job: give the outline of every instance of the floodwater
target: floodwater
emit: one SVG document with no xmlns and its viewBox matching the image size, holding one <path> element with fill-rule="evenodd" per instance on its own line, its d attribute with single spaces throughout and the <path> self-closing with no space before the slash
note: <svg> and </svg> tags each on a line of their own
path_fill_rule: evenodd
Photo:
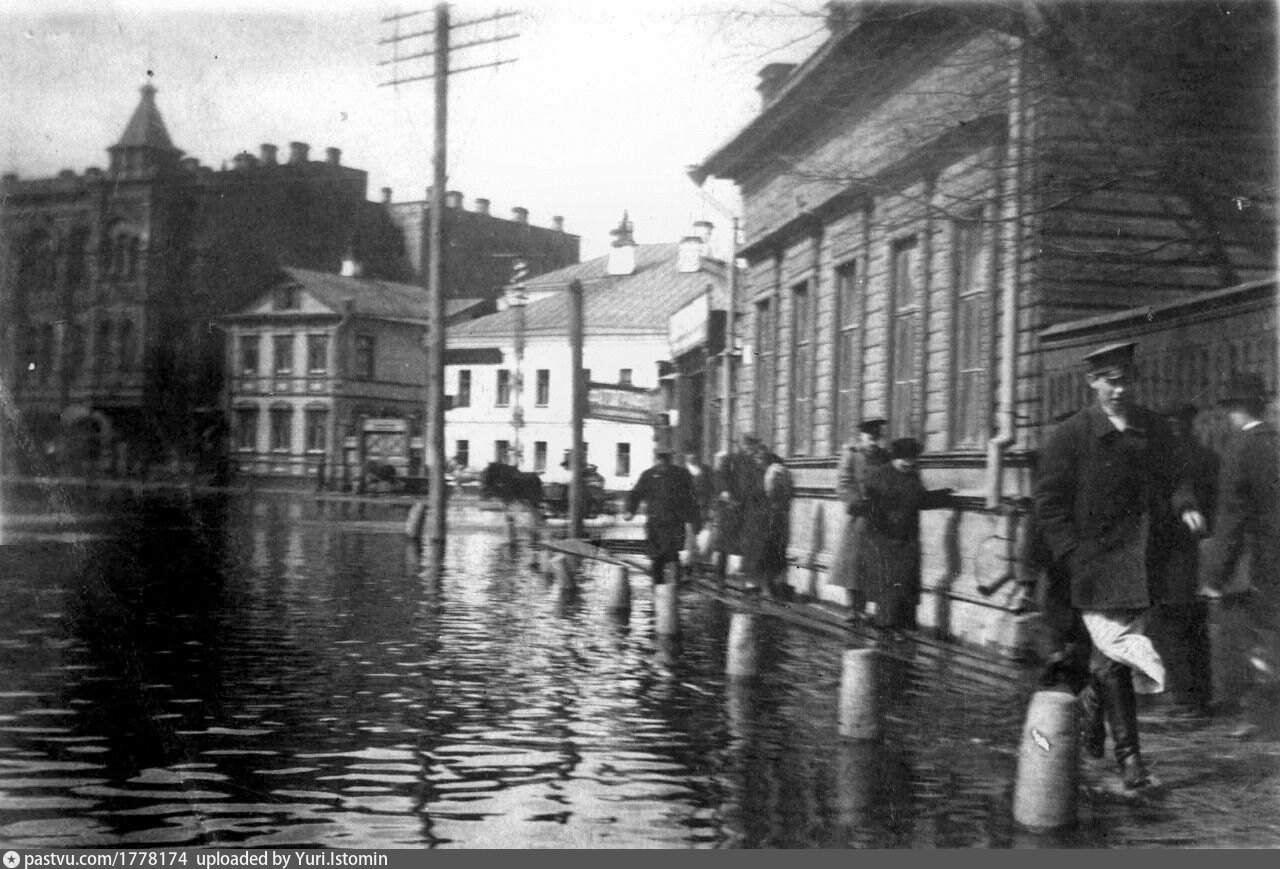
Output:
<svg viewBox="0 0 1280 869">
<path fill-rule="evenodd" d="M 885 739 L 873 744 L 842 743 L 836 731 L 842 641 L 779 618 L 760 617 L 761 678 L 746 682 L 724 677 L 730 605 L 690 588 L 682 591 L 679 641 L 655 639 L 649 581 L 635 575 L 632 611 L 623 617 L 606 610 L 599 577 L 588 572 L 575 599 L 563 601 L 522 550 L 511 553 L 502 527 L 452 533 L 443 570 L 432 576 L 392 525 L 303 519 L 284 504 L 211 499 L 192 504 L 178 500 L 129 511 L 113 508 L 41 536 L 28 527 L 0 552 L 0 843 L 31 847 L 612 847 L 1037 847 L 1047 845 L 1125 846 L 1124 825 L 1144 819 L 1097 811 L 1068 839 L 1031 837 L 1012 826 L 1010 800 L 1027 685 L 904 649 L 898 690 L 886 699 Z M 1143 810 L 1174 824 L 1168 808 Z"/>
</svg>

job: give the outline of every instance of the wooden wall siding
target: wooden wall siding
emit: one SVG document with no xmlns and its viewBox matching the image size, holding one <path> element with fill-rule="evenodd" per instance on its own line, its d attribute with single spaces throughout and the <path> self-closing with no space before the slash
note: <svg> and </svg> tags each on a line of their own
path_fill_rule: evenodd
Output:
<svg viewBox="0 0 1280 869">
<path fill-rule="evenodd" d="M 1137 397 L 1142 404 L 1157 408 L 1176 403 L 1193 403 L 1204 410 L 1212 406 L 1233 370 L 1259 372 L 1274 394 L 1277 386 L 1277 323 L 1274 281 L 1262 281 L 1204 295 L 1194 300 L 1148 309 L 1060 324 L 1040 333 L 1044 369 L 1034 387 L 1043 392 L 1044 403 L 1038 420 L 1049 425 L 1057 416 L 1086 406 L 1091 397 L 1080 367 L 1080 357 L 1091 348 L 1120 340 L 1137 340 Z"/>
<path fill-rule="evenodd" d="M 777 143 L 780 156 L 743 181 L 745 242 L 748 246 L 772 234 L 803 211 L 814 208 L 844 191 L 854 179 L 870 179 L 896 165 L 912 145 L 931 141 L 979 117 L 1007 111 L 1007 62 L 995 62 L 1008 54 L 1002 39 L 991 33 L 980 33 L 957 45 L 921 44 L 916 57 L 895 59 L 896 69 L 867 68 L 867 57 L 851 58 L 849 80 L 837 92 L 825 98 L 810 119 L 816 129 L 806 137 Z"/>
<path fill-rule="evenodd" d="M 1238 138 L 1218 126 L 1205 126 L 1228 143 L 1218 174 L 1233 176 L 1231 190 L 1220 189 L 1222 181 L 1197 176 L 1194 182 L 1180 181 L 1151 157 L 1153 129 L 1146 114 L 1120 100 L 1082 100 L 1059 96 L 1039 104 L 1042 134 L 1038 147 L 1042 202 L 1054 204 L 1041 216 L 1040 259 L 1036 268 L 1049 322 L 1060 322 L 1106 311 L 1165 302 L 1269 275 L 1274 267 L 1274 206 L 1261 207 L 1248 197 L 1275 184 L 1274 154 L 1264 146 L 1274 135 L 1259 120 L 1257 129 L 1245 128 Z M 1250 191 L 1237 209 L 1215 207 L 1214 202 L 1225 203 L 1234 191 Z M 1189 192 L 1199 182 L 1207 188 L 1194 194 L 1209 205 L 1193 209 Z M 1254 160 L 1240 160 L 1241 152 L 1257 154 Z M 1189 153 L 1197 152 L 1195 140 L 1188 140 Z M 1107 189 L 1094 189 L 1105 179 Z"/>
</svg>

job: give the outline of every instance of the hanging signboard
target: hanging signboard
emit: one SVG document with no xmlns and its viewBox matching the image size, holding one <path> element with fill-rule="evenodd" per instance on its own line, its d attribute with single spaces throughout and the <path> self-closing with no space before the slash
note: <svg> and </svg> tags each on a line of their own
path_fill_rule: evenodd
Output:
<svg viewBox="0 0 1280 869">
<path fill-rule="evenodd" d="M 656 414 L 660 409 L 660 391 L 614 384 L 593 383 L 588 383 L 586 418 L 652 425 Z"/>
</svg>

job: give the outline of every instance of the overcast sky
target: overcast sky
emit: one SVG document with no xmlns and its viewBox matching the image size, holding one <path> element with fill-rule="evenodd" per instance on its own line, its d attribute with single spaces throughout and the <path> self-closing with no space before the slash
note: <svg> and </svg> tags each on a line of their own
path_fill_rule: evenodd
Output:
<svg viewBox="0 0 1280 869">
<path fill-rule="evenodd" d="M 402 34 L 430 28 L 432 3 L 394 3 L 377 0 L 233 0 L 0 0 L 0 169 L 35 178 L 107 164 L 106 148 L 118 140 L 147 80 L 157 86 L 159 107 L 175 146 L 217 168 L 243 149 L 258 155 L 261 143 L 276 143 L 284 156 L 291 140 L 310 143 L 312 159 L 323 159 L 325 147 L 340 147 L 344 164 L 368 171 L 370 199 L 389 186 L 396 202 L 423 198 L 431 177 L 432 82 L 387 87 L 378 83 L 430 72 L 430 59 L 383 66 L 393 49 L 377 43 L 397 33 L 384 16 L 421 9 L 427 13 L 398 23 Z M 706 2 L 587 0 L 526 0 L 509 5 L 468 1 L 450 4 L 455 24 L 511 9 L 515 17 L 455 31 L 454 43 L 516 32 L 518 38 L 455 53 L 454 68 L 515 57 L 516 63 L 450 77 L 449 189 L 462 191 L 469 209 L 477 196 L 491 199 L 493 212 L 506 218 L 515 205 L 529 208 L 531 222 L 546 226 L 553 215 L 564 215 L 567 230 L 581 236 L 583 259 L 603 253 L 622 210 L 629 210 L 641 243 L 677 240 L 695 219 L 711 219 L 725 238 L 729 221 L 702 203 L 685 172 L 740 128 L 757 110 L 756 73 L 766 62 L 801 60 L 821 42 L 821 0 L 710 0 Z M 401 55 L 428 49 L 429 36 L 399 45 Z"/>
</svg>

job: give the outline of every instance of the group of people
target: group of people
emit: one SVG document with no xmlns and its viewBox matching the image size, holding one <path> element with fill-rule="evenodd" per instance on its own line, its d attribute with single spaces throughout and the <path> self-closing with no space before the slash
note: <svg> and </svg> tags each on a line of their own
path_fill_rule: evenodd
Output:
<svg viewBox="0 0 1280 869">
<path fill-rule="evenodd" d="M 1280 434 L 1264 419 L 1267 397 L 1264 381 L 1252 373 L 1232 376 L 1218 405 L 1234 431 L 1222 460 L 1195 440 L 1190 427 L 1198 409 L 1188 404 L 1157 413 L 1134 402 L 1135 343 L 1104 347 L 1085 356 L 1085 378 L 1095 398 L 1087 407 L 1060 420 L 1036 458 L 1032 516 L 1023 554 L 1040 586 L 1037 597 L 1052 643 L 1041 684 L 1075 693 L 1084 750 L 1102 758 L 1109 729 L 1122 788 L 1139 793 L 1156 783 L 1141 756 L 1136 694 L 1162 692 L 1170 685 L 1194 714 L 1229 712 L 1246 716 L 1238 732 L 1249 734 L 1280 722 Z M 688 454 L 685 468 L 672 463 L 670 450 L 659 450 L 657 465 L 643 473 L 627 500 L 627 517 L 648 501 L 648 538 L 656 582 L 663 582 L 667 563 L 680 575 L 679 552 L 690 550 L 698 530 L 711 521 L 716 576 L 724 581 L 730 555 L 741 555 L 746 578 L 768 596 L 783 596 L 792 484 L 782 460 L 751 435 L 743 435 L 740 449 L 721 457 L 713 473 Z M 926 490 L 916 468 L 922 445 L 911 437 L 884 443 L 885 419 L 865 420 L 840 459 L 837 492 L 847 514 L 828 582 L 846 590 L 851 620 L 868 619 L 891 636 L 915 627 L 920 591 L 919 512 L 950 504 L 951 489 Z M 1240 695 L 1214 699 L 1210 659 L 1232 662 L 1249 677 L 1236 685 Z M 1209 599 L 1217 599 L 1224 631 L 1211 651 L 1207 616 Z M 1147 634 L 1148 616 L 1156 613 L 1160 647 Z"/>
<path fill-rule="evenodd" d="M 676 464 L 670 447 L 656 448 L 654 465 L 643 472 L 628 495 L 624 517 L 628 521 L 645 505 L 647 547 L 654 584 L 665 582 L 669 564 L 678 582 L 684 572 L 680 553 L 696 553 L 702 548 L 697 541 L 705 529 L 709 534 L 705 544 L 719 580 L 725 580 L 730 555 L 740 555 L 749 584 L 771 599 L 785 596 L 789 586 L 785 583 L 786 549 L 790 534 L 791 475 L 780 457 L 751 434 L 745 434 L 738 450 L 721 456 L 714 470 L 702 463 L 696 450 L 685 449 L 683 464 Z"/>
<path fill-rule="evenodd" d="M 847 515 L 831 567 L 829 583 L 846 590 L 850 621 L 869 618 L 874 625 L 893 634 L 916 628 L 916 613 L 921 591 L 920 573 L 919 512 L 950 505 L 952 492 L 949 488 L 926 490 L 916 467 L 923 448 L 915 438 L 899 438 L 884 446 L 885 419 L 871 419 L 860 423 L 857 442 L 848 445 L 840 459 L 837 477 L 837 493 Z"/>
<path fill-rule="evenodd" d="M 1040 599 L 1054 648 L 1041 682 L 1076 693 L 1083 749 L 1094 758 L 1104 757 L 1108 729 L 1123 789 L 1138 793 L 1156 784 L 1141 755 L 1136 694 L 1161 692 L 1175 683 L 1193 712 L 1202 714 L 1248 707 L 1247 732 L 1274 720 L 1277 709 L 1277 587 L 1280 583 L 1280 435 L 1265 421 L 1266 387 L 1258 375 L 1233 375 L 1219 404 L 1234 432 L 1215 482 L 1215 459 L 1196 443 L 1189 430 L 1194 408 L 1175 408 L 1161 414 L 1137 405 L 1133 396 L 1135 343 L 1104 347 L 1085 356 L 1086 378 L 1095 399 L 1088 407 L 1059 422 L 1039 456 L 1034 495 L 1034 529 L 1030 549 L 1039 563 Z M 1242 658 L 1257 676 L 1246 696 L 1211 706 L 1210 655 Z M 1217 597 L 1234 620 L 1221 649 L 1209 650 L 1205 598 Z M 1163 655 L 1146 632 L 1151 613 L 1162 623 L 1163 643 L 1178 655 Z"/>
</svg>

